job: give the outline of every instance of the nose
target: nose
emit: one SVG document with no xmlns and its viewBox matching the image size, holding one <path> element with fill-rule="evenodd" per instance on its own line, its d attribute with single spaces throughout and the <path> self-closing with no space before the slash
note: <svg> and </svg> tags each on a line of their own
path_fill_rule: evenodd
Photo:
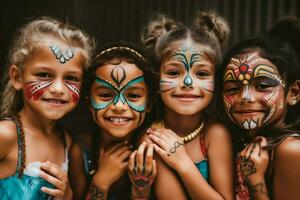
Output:
<svg viewBox="0 0 300 200">
<path fill-rule="evenodd" d="M 182 83 L 182 87 L 188 88 L 192 88 L 193 86 L 193 81 L 192 77 L 188 74 L 188 75 L 184 77 L 184 79 Z"/>
<path fill-rule="evenodd" d="M 242 91 L 241 94 L 241 102 L 244 103 L 249 103 L 253 102 L 254 97 L 249 87 L 250 86 L 244 86 Z"/>
<path fill-rule="evenodd" d="M 53 95 L 60 96 L 64 94 L 65 90 L 65 86 L 64 81 L 60 79 L 55 79 L 57 80 L 54 80 L 52 84 L 49 86 L 49 90 Z"/>
<path fill-rule="evenodd" d="M 126 110 L 127 105 L 125 101 L 124 101 L 120 98 L 118 98 L 117 102 L 113 104 L 113 110 L 116 112 L 121 112 L 125 110 Z"/>
</svg>

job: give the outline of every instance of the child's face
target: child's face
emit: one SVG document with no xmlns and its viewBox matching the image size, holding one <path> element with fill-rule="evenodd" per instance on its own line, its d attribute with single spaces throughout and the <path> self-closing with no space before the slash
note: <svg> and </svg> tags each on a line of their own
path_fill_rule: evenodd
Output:
<svg viewBox="0 0 300 200">
<path fill-rule="evenodd" d="M 74 109 L 78 102 L 84 69 L 84 63 L 83 58 L 79 52 L 61 43 L 58 42 L 54 44 L 44 44 L 37 48 L 29 60 L 25 62 L 25 64 L 22 76 L 22 85 L 24 97 L 24 105 L 26 106 L 34 112 L 39 114 L 47 119 L 56 120 L 61 118 L 73 109 Z M 56 45 L 54 50 L 52 45 Z"/>
<path fill-rule="evenodd" d="M 274 122 L 277 122 L 283 119 L 285 103 L 285 94 L 284 90 L 285 84 L 276 66 L 266 59 L 261 57 L 255 52 L 251 52 L 232 58 L 228 65 L 227 65 L 223 79 L 223 99 L 226 111 L 231 120 L 243 129 L 254 130 L 258 128 Z"/>
<path fill-rule="evenodd" d="M 145 117 L 148 94 L 148 91 L 144 79 L 143 73 L 136 65 L 122 61 L 121 63 L 116 65 L 112 64 L 106 64 L 100 67 L 96 71 L 96 79 L 92 85 L 90 94 L 92 111 L 94 119 L 104 132 L 114 137 L 119 138 L 125 137 L 135 129 L 141 125 Z"/>
<path fill-rule="evenodd" d="M 199 113 L 208 106 L 212 99 L 214 88 L 214 80 L 215 66 L 203 51 L 204 47 L 190 40 L 185 40 L 172 43 L 166 50 L 167 52 L 163 58 L 160 69 L 160 83 L 161 97 L 164 103 L 168 108 L 181 115 L 191 115 Z"/>
</svg>

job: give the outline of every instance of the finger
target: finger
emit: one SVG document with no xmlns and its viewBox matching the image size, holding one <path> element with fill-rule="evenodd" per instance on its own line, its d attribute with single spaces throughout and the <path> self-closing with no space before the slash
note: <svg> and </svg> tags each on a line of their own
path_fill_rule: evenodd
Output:
<svg viewBox="0 0 300 200">
<path fill-rule="evenodd" d="M 45 171 L 40 171 L 40 177 L 42 178 L 53 185 L 57 188 L 61 190 L 64 190 L 65 189 L 65 185 L 64 182 L 63 182 L 57 178 L 44 172 Z"/>
<path fill-rule="evenodd" d="M 154 129 L 156 130 L 150 129 L 150 131 L 149 132 L 154 135 L 161 139 L 166 141 L 167 139 L 168 141 L 168 137 L 166 135 L 167 132 L 166 129 Z"/>
<path fill-rule="evenodd" d="M 135 157 L 136 164 L 138 171 L 138 173 L 142 173 L 143 170 L 142 170 L 144 167 L 144 152 L 146 145 L 146 144 L 144 141 L 139 147 L 137 151 L 136 158 Z"/>
<path fill-rule="evenodd" d="M 258 158 L 258 157 L 260 154 L 260 147 L 258 143 L 254 143 L 252 150 L 252 152 L 250 156 L 252 158 Z"/>
<path fill-rule="evenodd" d="M 148 147 L 145 159 L 145 175 L 147 176 L 151 174 L 153 169 L 153 146 L 151 143 Z"/>
<path fill-rule="evenodd" d="M 127 159 L 128 159 L 128 158 L 132 153 L 132 151 L 130 150 L 125 150 L 127 151 L 122 152 L 118 157 L 119 160 L 123 162 L 124 161 Z"/>
<path fill-rule="evenodd" d="M 154 143 L 164 149 L 167 149 L 168 145 L 165 141 L 156 136 L 152 134 L 150 134 L 149 137 Z"/>
<path fill-rule="evenodd" d="M 121 146 L 128 144 L 125 142 L 119 142 L 117 143 L 116 143 L 108 147 L 106 150 L 107 153 L 110 154 L 120 147 Z"/>
<path fill-rule="evenodd" d="M 55 197 L 62 197 L 64 193 L 64 192 L 58 189 L 54 189 L 45 187 L 41 187 L 41 191 Z"/>
<path fill-rule="evenodd" d="M 132 149 L 132 146 L 126 145 L 122 145 L 124 146 L 118 146 L 120 147 L 116 149 L 112 152 L 110 153 L 118 157 L 124 152 Z"/>
<path fill-rule="evenodd" d="M 41 168 L 47 173 L 52 175 L 60 180 L 64 182 L 67 180 L 67 176 L 66 172 L 57 165 L 56 164 L 49 161 L 42 163 Z"/>
<path fill-rule="evenodd" d="M 168 156 L 169 156 L 171 155 L 157 145 L 155 143 L 154 145 L 154 149 L 159 156 L 164 159 Z"/>
<path fill-rule="evenodd" d="M 136 149 L 132 154 L 131 152 L 131 156 L 130 154 L 128 165 L 129 172 L 132 176 L 133 175 L 137 173 L 134 171 L 135 161 L 136 151 L 137 153 Z"/>
<path fill-rule="evenodd" d="M 152 174 L 151 175 L 153 178 L 156 177 L 157 173 L 157 167 L 156 160 L 152 160 Z"/>
<path fill-rule="evenodd" d="M 261 137 L 261 140 L 259 144 L 262 148 L 263 147 L 267 146 L 267 139 L 265 137 Z"/>
<path fill-rule="evenodd" d="M 246 148 L 245 155 L 246 158 L 249 158 L 251 153 L 252 153 L 253 149 L 253 147 L 255 143 L 253 143 L 249 144 Z"/>
</svg>

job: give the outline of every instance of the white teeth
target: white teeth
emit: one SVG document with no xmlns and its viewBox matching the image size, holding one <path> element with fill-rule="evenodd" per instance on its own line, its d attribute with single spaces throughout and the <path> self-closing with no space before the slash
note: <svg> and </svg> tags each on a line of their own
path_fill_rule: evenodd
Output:
<svg viewBox="0 0 300 200">
<path fill-rule="evenodd" d="M 57 104 L 61 104 L 65 103 L 61 100 L 57 100 L 50 99 L 46 100 L 46 101 Z"/>
<path fill-rule="evenodd" d="M 128 119 L 126 118 L 122 118 L 110 117 L 112 118 L 108 118 L 115 123 L 120 123 L 128 121 Z"/>
</svg>

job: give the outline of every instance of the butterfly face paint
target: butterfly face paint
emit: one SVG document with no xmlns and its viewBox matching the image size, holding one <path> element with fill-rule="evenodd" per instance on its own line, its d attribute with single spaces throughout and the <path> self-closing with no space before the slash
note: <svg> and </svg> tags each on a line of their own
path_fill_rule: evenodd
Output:
<svg viewBox="0 0 300 200">
<path fill-rule="evenodd" d="M 90 100 L 94 118 L 97 124 L 103 129 L 110 130 L 108 132 L 113 135 L 118 136 L 128 133 L 139 126 L 142 122 L 144 118 L 146 110 L 148 90 L 147 89 L 144 81 L 143 72 L 133 64 L 122 62 L 117 65 L 109 64 L 99 67 L 96 71 L 96 77 L 91 89 Z M 122 130 L 117 130 L 122 128 Z"/>
<path fill-rule="evenodd" d="M 279 120 L 283 114 L 284 100 L 284 89 L 285 85 L 276 66 L 275 66 L 268 60 L 258 55 L 258 53 L 254 52 L 240 55 L 231 59 L 226 68 L 223 83 L 223 98 L 226 111 L 231 120 L 243 128 L 253 130 L 267 124 Z"/>
<path fill-rule="evenodd" d="M 203 47 L 193 42 L 187 41 L 183 41 L 174 46 L 169 54 L 166 54 L 161 65 L 160 75 L 161 73 L 160 86 L 161 96 L 166 106 L 180 114 L 193 114 L 198 112 L 205 108 L 210 102 L 213 95 L 214 87 L 214 73 L 215 67 L 208 57 L 205 52 L 200 49 Z"/>
</svg>

